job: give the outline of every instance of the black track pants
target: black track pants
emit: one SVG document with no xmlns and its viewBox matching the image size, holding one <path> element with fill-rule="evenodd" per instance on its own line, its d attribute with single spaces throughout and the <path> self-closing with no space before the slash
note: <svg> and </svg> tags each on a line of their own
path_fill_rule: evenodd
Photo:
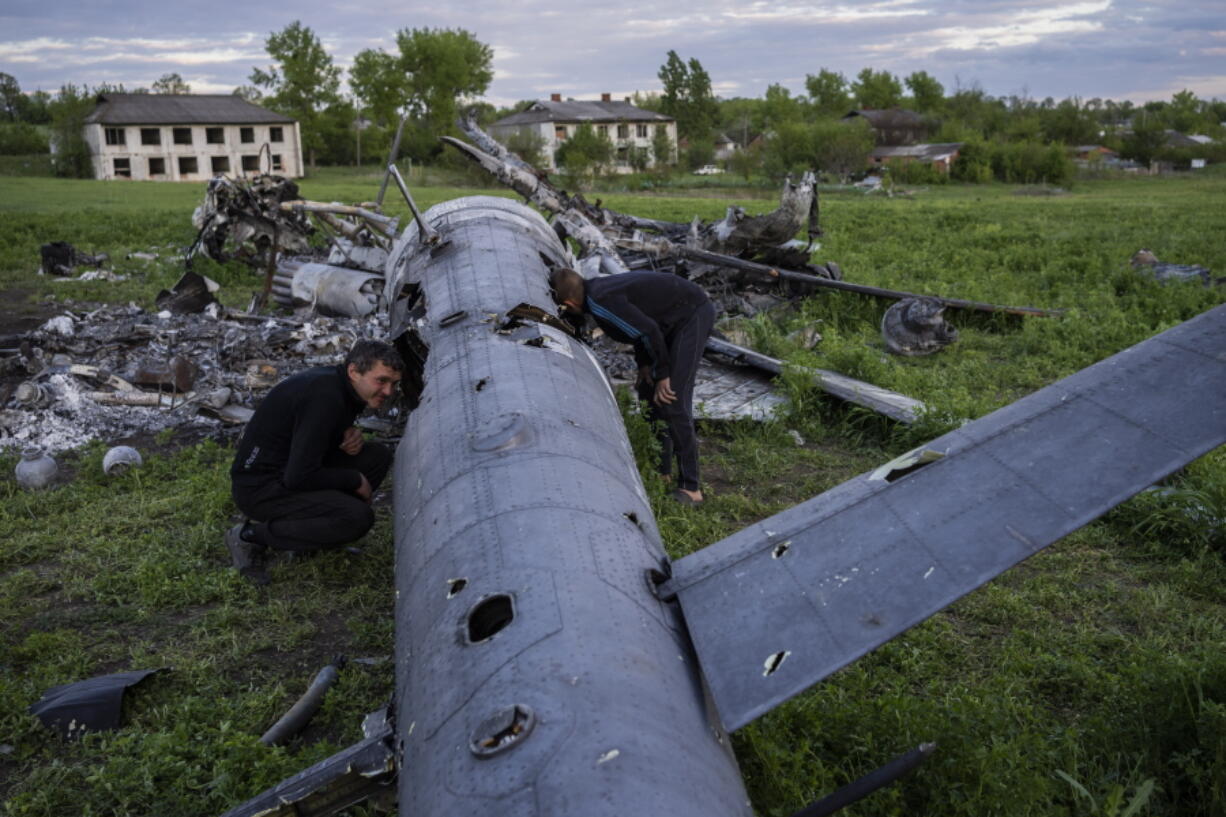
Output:
<svg viewBox="0 0 1226 817">
<path fill-rule="evenodd" d="M 671 474 L 672 459 L 676 459 L 679 473 L 678 486 L 688 490 L 699 491 L 698 443 L 693 420 L 693 392 L 696 374 L 715 316 L 714 304 L 707 302 L 696 309 L 688 321 L 676 328 L 667 338 L 671 362 L 670 385 L 678 397 L 672 404 L 658 405 L 651 401 L 652 390 L 643 389 L 639 395 L 650 403 L 650 419 L 661 421 L 665 425 L 666 435 L 661 438 L 662 448 L 661 474 Z"/>
<path fill-rule="evenodd" d="M 231 493 L 238 508 L 251 519 L 256 541 L 276 550 L 309 551 L 336 548 L 359 539 L 373 526 L 374 516 L 371 506 L 356 495 L 337 490 L 289 491 L 277 477 L 254 483 L 234 482 Z M 325 466 L 358 469 L 365 475 L 373 490 L 382 482 L 392 462 L 392 451 L 383 445 L 367 442 L 355 457 L 338 451 L 326 458 Z"/>
</svg>

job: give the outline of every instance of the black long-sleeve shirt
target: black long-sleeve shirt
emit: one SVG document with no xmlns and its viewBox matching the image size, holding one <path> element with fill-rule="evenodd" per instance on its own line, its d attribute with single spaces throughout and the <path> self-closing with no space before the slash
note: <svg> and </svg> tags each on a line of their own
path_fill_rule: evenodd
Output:
<svg viewBox="0 0 1226 817">
<path fill-rule="evenodd" d="M 237 482 L 254 483 L 278 477 L 287 489 L 297 491 L 332 489 L 353 493 L 361 484 L 361 472 L 355 469 L 324 467 L 325 455 L 338 449 L 344 434 L 365 406 L 349 381 L 345 365 L 312 368 L 288 377 L 273 388 L 258 407 L 244 430 L 231 470 L 231 479 Z"/>
<path fill-rule="evenodd" d="M 707 293 L 699 286 L 679 276 L 655 272 L 631 272 L 589 279 L 586 283 L 585 311 L 591 314 L 604 331 L 616 340 L 634 345 L 636 358 L 640 366 L 649 365 L 655 380 L 670 377 L 671 367 L 667 338 L 675 328 L 686 322 L 698 308 L 709 300 Z"/>
</svg>

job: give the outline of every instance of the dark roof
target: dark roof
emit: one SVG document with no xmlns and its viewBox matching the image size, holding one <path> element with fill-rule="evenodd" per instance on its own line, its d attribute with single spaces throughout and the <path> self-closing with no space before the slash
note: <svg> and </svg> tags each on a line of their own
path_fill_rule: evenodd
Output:
<svg viewBox="0 0 1226 817">
<path fill-rule="evenodd" d="M 923 118 L 913 111 L 897 108 L 889 109 L 873 109 L 853 110 L 843 117 L 844 121 L 860 115 L 868 120 L 873 127 L 910 127 L 923 125 Z"/>
<path fill-rule="evenodd" d="M 510 115 L 497 121 L 494 125 L 503 126 L 535 124 L 545 122 L 664 122 L 673 121 L 672 117 L 639 108 L 628 102 L 620 101 L 566 101 L 538 100 L 522 112 Z"/>
<path fill-rule="evenodd" d="M 238 124 L 293 123 L 293 118 L 263 108 L 235 95 L 201 95 L 129 94 L 107 93 L 98 95 L 96 108 L 83 120 L 88 124 L 96 123 L 109 125 Z"/>
</svg>

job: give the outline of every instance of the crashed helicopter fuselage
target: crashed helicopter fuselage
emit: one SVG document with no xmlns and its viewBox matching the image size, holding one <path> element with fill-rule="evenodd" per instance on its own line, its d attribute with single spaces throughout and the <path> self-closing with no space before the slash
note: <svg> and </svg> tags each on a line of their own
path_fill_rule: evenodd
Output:
<svg viewBox="0 0 1226 817">
<path fill-rule="evenodd" d="M 661 814 L 710 816 L 752 814 L 726 735 L 708 711 L 698 667 L 676 604 L 658 599 L 654 589 L 669 568 L 614 397 L 599 364 L 583 344 L 550 325 L 507 317 L 522 303 L 553 312 L 547 281 L 549 266 L 571 263 L 565 247 L 538 213 L 506 199 L 476 196 L 439 205 L 425 215 L 437 235 L 427 238 L 411 227 L 393 252 L 390 292 L 407 293 L 392 305 L 393 335 L 411 338 L 409 357 L 422 360 L 420 399 L 407 424 L 396 463 L 396 722 L 401 813 L 430 815 Z"/>
</svg>

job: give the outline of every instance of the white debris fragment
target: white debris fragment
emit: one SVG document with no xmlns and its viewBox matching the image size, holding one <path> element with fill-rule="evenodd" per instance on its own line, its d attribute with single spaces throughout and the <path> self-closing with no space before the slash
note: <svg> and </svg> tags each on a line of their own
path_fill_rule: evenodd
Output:
<svg viewBox="0 0 1226 817">
<path fill-rule="evenodd" d="M 57 334 L 66 337 L 72 337 L 75 331 L 73 317 L 66 315 L 61 315 L 49 320 L 40 327 L 40 331 Z"/>
<path fill-rule="evenodd" d="M 805 441 L 801 434 L 796 429 L 790 429 L 786 432 L 791 438 L 797 447 L 802 447 L 805 445 Z"/>
</svg>

